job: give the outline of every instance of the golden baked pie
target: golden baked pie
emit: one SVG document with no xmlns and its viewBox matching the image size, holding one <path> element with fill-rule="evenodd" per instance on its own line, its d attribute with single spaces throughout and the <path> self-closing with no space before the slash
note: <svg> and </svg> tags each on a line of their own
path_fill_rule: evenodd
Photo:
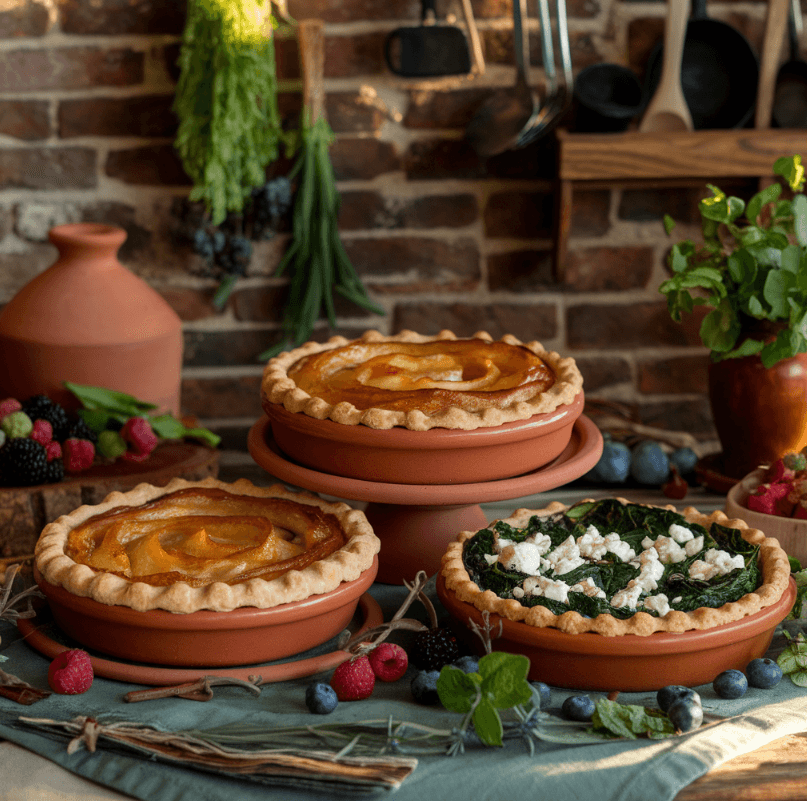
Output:
<svg viewBox="0 0 807 801">
<path fill-rule="evenodd" d="M 706 516 L 690 506 L 679 514 L 673 506 L 657 507 L 634 504 L 619 498 L 581 502 L 569 508 L 557 502 L 541 510 L 519 509 L 509 518 L 497 521 L 479 532 L 462 532 L 443 556 L 441 571 L 446 586 L 461 601 L 529 626 L 555 628 L 568 633 L 592 632 L 608 636 L 707 629 L 740 619 L 778 602 L 788 585 L 790 574 L 789 558 L 777 541 L 718 511 Z"/>
<path fill-rule="evenodd" d="M 162 609 L 179 614 L 202 610 L 229 611 L 238 607 L 267 608 L 335 590 L 341 582 L 353 580 L 371 566 L 380 544 L 364 514 L 343 503 L 330 503 L 306 492 L 291 492 L 279 484 L 264 489 L 242 479 L 230 485 L 211 478 L 195 483 L 176 478 L 165 487 L 142 484 L 127 493 L 113 492 L 98 506 L 84 506 L 46 526 L 35 547 L 36 565 L 46 582 L 105 604 L 125 605 L 139 611 Z"/>
<path fill-rule="evenodd" d="M 271 359 L 264 370 L 261 391 L 263 407 L 271 415 L 273 407 L 281 406 L 290 412 L 349 425 L 364 425 L 382 430 L 399 426 L 422 431 L 437 427 L 472 430 L 481 427 L 493 427 L 545 413 L 572 402 L 582 388 L 582 377 L 573 360 L 547 351 L 537 342 L 523 343 L 509 334 L 497 341 L 483 331 L 470 338 L 459 338 L 448 330 L 431 337 L 405 330 L 391 337 L 372 330 L 353 342 L 337 335 L 324 343 L 311 342 Z"/>
</svg>

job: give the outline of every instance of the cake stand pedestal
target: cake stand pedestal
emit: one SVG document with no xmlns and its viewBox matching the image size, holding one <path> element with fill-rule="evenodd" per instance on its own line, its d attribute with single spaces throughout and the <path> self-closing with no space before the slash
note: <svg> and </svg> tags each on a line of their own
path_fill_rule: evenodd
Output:
<svg viewBox="0 0 807 801">
<path fill-rule="evenodd" d="M 256 463 L 274 477 L 304 489 L 347 500 L 367 502 L 365 513 L 382 543 L 377 581 L 390 584 L 399 584 L 412 579 L 422 569 L 430 576 L 439 570 L 441 558 L 449 543 L 461 530 L 477 530 L 485 527 L 488 522 L 480 503 L 513 499 L 557 488 L 583 475 L 598 462 L 603 443 L 600 431 L 590 419 L 582 414 L 575 422 L 570 440 L 563 452 L 550 463 L 534 471 L 510 478 L 476 483 L 442 485 L 396 484 L 359 480 L 310 469 L 288 459 L 273 440 L 270 421 L 265 416 L 254 424 L 248 435 L 248 449 Z"/>
</svg>

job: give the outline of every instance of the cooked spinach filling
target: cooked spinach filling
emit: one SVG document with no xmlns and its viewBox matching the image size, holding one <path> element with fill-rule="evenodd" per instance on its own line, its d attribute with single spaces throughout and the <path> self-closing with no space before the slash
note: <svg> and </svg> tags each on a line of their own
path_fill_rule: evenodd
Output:
<svg viewBox="0 0 807 801">
<path fill-rule="evenodd" d="M 709 529 L 689 522 L 679 513 L 664 509 L 622 503 L 615 499 L 579 502 L 564 512 L 545 517 L 533 516 L 525 528 L 515 528 L 500 521 L 474 535 L 464 544 L 463 561 L 471 579 L 483 590 L 490 590 L 503 599 L 515 599 L 527 607 L 541 605 L 558 615 L 572 609 L 589 618 L 603 613 L 624 619 L 641 610 L 657 616 L 658 610 L 644 606 L 644 600 L 653 595 L 665 595 L 670 609 L 688 612 L 700 607 L 716 608 L 737 600 L 762 584 L 758 560 L 759 546 L 744 541 L 739 530 L 713 523 Z M 575 542 L 593 527 L 603 536 L 614 533 L 635 552 L 633 558 L 624 559 L 610 550 L 599 558 L 587 560 L 567 572 L 555 573 L 551 565 L 542 561 L 542 569 L 530 574 L 506 567 L 498 557 L 497 537 L 515 544 L 533 540 L 537 534 L 549 537 L 548 553 L 573 537 Z M 652 540 L 670 536 L 671 526 L 681 526 L 692 532 L 693 538 L 703 537 L 702 547 L 677 561 L 664 564 L 662 573 L 651 590 L 644 588 L 634 604 L 615 606 L 610 601 L 633 580 L 640 580 L 640 555 L 646 550 L 642 543 L 648 537 Z M 532 575 L 539 575 L 572 586 L 589 578 L 606 597 L 596 597 L 581 591 L 568 591 L 566 602 L 523 590 L 524 581 Z M 710 549 L 721 551 L 732 557 L 740 556 L 744 565 L 706 579 L 690 575 L 690 569 L 696 561 L 703 560 Z"/>
</svg>

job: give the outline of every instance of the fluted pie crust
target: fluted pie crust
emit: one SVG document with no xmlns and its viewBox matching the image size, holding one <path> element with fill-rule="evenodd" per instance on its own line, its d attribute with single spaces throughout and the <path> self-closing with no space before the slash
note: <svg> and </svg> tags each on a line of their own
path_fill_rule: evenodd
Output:
<svg viewBox="0 0 807 801">
<path fill-rule="evenodd" d="M 739 530 L 746 541 L 759 546 L 759 561 L 763 582 L 756 590 L 718 608 L 701 607 L 689 612 L 674 610 L 657 617 L 641 610 L 623 620 L 607 613 L 588 618 L 573 610 L 557 615 L 544 606 L 525 607 L 518 600 L 501 598 L 490 590 L 483 590 L 471 579 L 463 560 L 463 545 L 478 532 L 461 531 L 456 540 L 450 543 L 442 559 L 441 572 L 447 589 L 453 592 L 460 601 L 471 604 L 482 612 L 488 612 L 538 628 L 554 628 L 570 634 L 595 633 L 606 636 L 636 635 L 645 636 L 658 632 L 679 632 L 709 629 L 744 618 L 774 604 L 782 597 L 790 578 L 789 558 L 776 539 L 767 537 L 759 530 L 751 528 L 741 519 L 729 519 L 721 510 L 705 516 L 691 506 L 680 512 L 689 523 L 699 524 L 707 529 L 715 522 L 723 526 Z M 525 528 L 533 515 L 546 516 L 566 511 L 569 507 L 558 502 L 554 502 L 542 509 L 518 509 L 504 522 L 516 528 Z M 675 506 L 663 506 L 667 510 L 676 511 Z M 618 498 L 623 503 L 629 503 L 624 499 Z"/>
<path fill-rule="evenodd" d="M 262 408 L 271 416 L 272 408 L 279 405 L 290 412 L 347 425 L 363 425 L 377 429 L 400 427 L 420 431 L 438 428 L 473 430 L 482 427 L 492 427 L 546 413 L 572 402 L 582 388 L 583 379 L 573 359 L 545 350 L 538 341 L 524 343 L 509 334 L 496 341 L 487 332 L 477 332 L 472 338 L 460 338 L 446 329 L 433 337 L 405 330 L 391 337 L 369 330 L 358 341 L 336 336 L 323 343 L 311 342 L 271 359 L 264 370 L 261 389 Z"/>
<path fill-rule="evenodd" d="M 307 492 L 291 492 L 280 484 L 261 488 L 244 479 L 228 484 L 211 478 L 196 482 L 175 479 L 163 488 L 143 483 L 127 493 L 113 492 L 98 505 L 81 507 L 45 526 L 35 548 L 35 563 L 44 580 L 75 595 L 90 598 L 103 604 L 127 606 L 138 611 L 165 610 L 176 614 L 204 610 L 225 612 L 242 607 L 269 608 L 333 591 L 343 582 L 352 581 L 371 566 L 381 544 L 363 513 L 343 503 L 331 503 Z"/>
</svg>

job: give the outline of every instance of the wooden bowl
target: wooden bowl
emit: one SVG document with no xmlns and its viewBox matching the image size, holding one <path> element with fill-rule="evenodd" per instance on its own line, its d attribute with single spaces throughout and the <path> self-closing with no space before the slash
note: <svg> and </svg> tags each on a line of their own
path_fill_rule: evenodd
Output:
<svg viewBox="0 0 807 801">
<path fill-rule="evenodd" d="M 465 484 L 509 478 L 530 472 L 549 463 L 563 452 L 570 440 L 574 424 L 583 411 L 584 395 L 581 390 L 571 404 L 562 406 L 552 412 L 490 428 L 479 428 L 471 431 L 437 428 L 426 431 L 412 431 L 404 428 L 376 429 L 361 425 L 351 426 L 313 418 L 301 413 L 291 413 L 278 404 L 268 404 L 267 412 L 274 440 L 283 452 L 295 462 L 322 472 L 344 477 L 393 484 Z"/>
<path fill-rule="evenodd" d="M 692 687 L 709 683 L 721 672 L 731 668 L 743 670 L 752 659 L 763 656 L 770 645 L 776 627 L 789 613 L 796 595 L 795 582 L 791 579 L 780 601 L 748 617 L 710 629 L 676 633 L 655 633 L 648 636 L 629 635 L 608 637 L 593 633 L 569 634 L 553 628 L 538 628 L 490 614 L 490 621 L 494 634 L 501 619 L 502 635 L 492 641 L 496 650 L 527 655 L 531 662 L 529 679 L 561 688 L 600 691 L 656 691 L 667 685 L 676 684 Z M 449 612 L 466 628 L 471 620 L 480 626 L 484 625 L 482 613 L 471 604 L 460 601 L 452 591 L 446 588 L 442 575 L 437 575 L 437 595 Z M 473 647 L 479 647 L 479 639 L 475 636 L 469 640 Z"/>
<path fill-rule="evenodd" d="M 751 527 L 761 530 L 765 535 L 776 539 L 787 554 L 799 560 L 803 567 L 807 567 L 807 520 L 771 515 L 750 510 L 747 506 L 748 498 L 764 480 L 766 472 L 765 468 L 759 468 L 744 477 L 728 491 L 725 507 L 725 512 L 729 517 L 743 520 Z"/>
<path fill-rule="evenodd" d="M 105 605 L 91 599 L 77 596 L 47 582 L 35 568 L 34 577 L 47 600 L 56 623 L 63 632 L 80 644 L 106 654 L 136 662 L 190 667 L 246 665 L 272 661 L 299 654 L 327 641 L 347 627 L 353 617 L 361 595 L 373 584 L 378 568 L 377 556 L 372 566 L 353 581 L 343 583 L 333 591 L 303 600 L 267 609 L 247 607 L 226 612 L 200 611 L 187 614 L 176 614 L 160 610 L 141 612 L 122 606 Z"/>
</svg>

